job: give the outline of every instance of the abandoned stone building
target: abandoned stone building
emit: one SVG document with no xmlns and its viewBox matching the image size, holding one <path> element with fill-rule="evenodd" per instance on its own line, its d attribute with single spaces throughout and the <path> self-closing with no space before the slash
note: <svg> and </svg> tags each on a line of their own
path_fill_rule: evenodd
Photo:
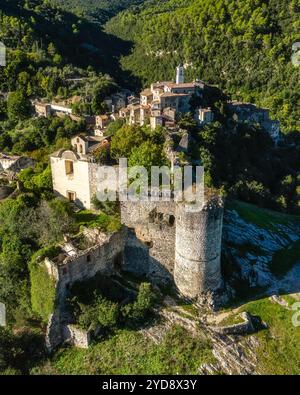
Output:
<svg viewBox="0 0 300 395">
<path fill-rule="evenodd" d="M 123 226 L 122 230 L 107 236 L 96 230 L 85 230 L 81 241 L 68 239 L 61 247 L 61 253 L 54 259 L 45 259 L 44 264 L 50 276 L 55 278 L 58 307 L 49 320 L 47 340 L 51 349 L 70 337 L 74 340 L 79 337 L 84 344 L 88 343 L 87 334 L 77 333 L 75 328 L 66 320 L 64 312 L 64 302 L 69 288 L 74 282 L 93 277 L 97 273 L 122 275 L 123 272 L 129 272 L 148 279 L 152 282 L 160 284 L 173 283 L 184 297 L 196 299 L 206 294 L 215 292 L 222 286 L 221 267 L 221 249 L 223 214 L 223 200 L 217 195 L 206 195 L 203 201 L 198 205 L 189 204 L 172 200 L 144 201 L 137 202 L 127 201 L 120 201 L 121 222 Z M 81 208 L 92 209 L 92 198 L 97 192 L 97 171 L 99 164 L 94 161 L 90 149 L 91 140 L 78 135 L 72 140 L 73 150 L 61 150 L 51 156 L 51 164 L 54 190 L 57 194 L 75 202 Z"/>
<path fill-rule="evenodd" d="M 122 232 L 117 232 L 111 235 L 107 235 L 100 232 L 96 229 L 85 229 L 81 235 L 76 237 L 70 238 L 66 237 L 65 243 L 60 245 L 60 253 L 53 259 L 46 258 L 41 264 L 45 267 L 50 277 L 55 280 L 56 304 L 55 309 L 49 318 L 47 331 L 46 342 L 48 349 L 52 350 L 63 342 L 68 341 L 80 347 L 87 347 L 89 343 L 89 333 L 81 330 L 72 324 L 72 318 L 68 313 L 66 307 L 66 300 L 70 287 L 77 281 L 82 281 L 91 278 L 100 273 L 107 276 L 111 275 L 119 271 L 123 259 L 124 241 L 124 236 Z"/>
<path fill-rule="evenodd" d="M 90 136 L 78 135 L 71 140 L 73 150 L 67 150 L 63 149 L 53 153 L 50 157 L 54 192 L 59 196 L 65 197 L 70 201 L 75 203 L 79 207 L 88 209 L 92 208 L 92 199 L 97 191 L 97 173 L 99 166 L 92 153 L 99 148 L 109 149 L 109 139 L 105 137 Z"/>
<path fill-rule="evenodd" d="M 200 206 L 172 201 L 166 202 L 121 202 L 120 207 L 123 226 L 121 230 L 110 235 L 104 234 L 96 229 L 85 229 L 81 235 L 71 238 L 66 238 L 65 243 L 60 245 L 61 252 L 53 259 L 47 258 L 39 264 L 44 265 L 49 275 L 55 280 L 57 305 L 55 310 L 49 319 L 47 334 L 48 349 L 52 349 L 65 341 L 84 347 L 89 344 L 89 334 L 76 329 L 66 313 L 65 304 L 69 289 L 77 281 L 81 281 L 91 278 L 100 273 L 106 276 L 117 275 L 128 272 L 147 279 L 155 284 L 174 284 L 180 294 L 190 299 L 198 299 L 205 295 L 215 293 L 222 287 L 221 264 L 221 250 L 223 215 L 223 200 L 217 196 L 206 197 Z"/>
</svg>

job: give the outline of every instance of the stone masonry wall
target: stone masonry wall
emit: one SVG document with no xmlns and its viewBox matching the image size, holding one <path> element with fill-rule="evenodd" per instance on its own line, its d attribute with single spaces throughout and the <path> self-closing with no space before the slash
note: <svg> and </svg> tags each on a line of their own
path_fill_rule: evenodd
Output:
<svg viewBox="0 0 300 395">
<path fill-rule="evenodd" d="M 159 281 L 174 280 L 180 292 L 185 296 L 194 298 L 203 293 L 210 292 L 218 289 L 221 284 L 221 249 L 223 214 L 223 201 L 219 199 L 211 200 L 197 211 L 190 212 L 184 204 L 177 204 L 173 201 L 167 202 L 121 202 L 121 214 L 122 222 L 129 228 L 125 242 L 124 269 L 140 275 L 146 275 L 153 281 Z"/>
<path fill-rule="evenodd" d="M 102 243 L 96 245 L 83 251 L 78 251 L 77 255 L 68 257 L 61 263 L 54 262 L 46 258 L 44 262 L 46 268 L 50 276 L 56 280 L 56 294 L 57 306 L 55 311 L 49 318 L 46 337 L 46 344 L 49 351 L 54 349 L 65 340 L 69 340 L 71 332 L 73 341 L 78 345 L 81 341 L 81 339 L 78 344 L 77 338 L 82 338 L 79 332 L 66 330 L 66 326 L 69 324 L 68 317 L 65 313 L 65 302 L 68 290 L 76 281 L 82 281 L 93 277 L 98 273 L 102 273 L 108 275 L 115 273 L 119 268 L 122 265 L 125 239 L 124 232 L 120 231 L 108 236 L 103 235 L 105 238 Z M 92 242 L 94 237 L 100 238 L 89 229 L 86 236 Z M 66 337 L 66 333 L 70 334 Z M 85 340 L 82 342 L 85 344 Z"/>
<path fill-rule="evenodd" d="M 123 259 L 124 243 L 124 232 L 117 232 L 107 237 L 104 243 L 100 245 L 96 245 L 83 251 L 79 251 L 77 255 L 68 257 L 64 262 L 64 263 L 58 266 L 58 275 L 59 279 L 58 286 L 58 294 L 61 296 L 65 294 L 66 288 L 71 286 L 77 281 L 82 281 L 93 277 L 100 272 L 109 275 L 115 271 L 115 265 L 119 259 Z"/>
<path fill-rule="evenodd" d="M 154 281 L 172 281 L 174 264 L 175 238 L 175 202 L 121 202 L 121 215 L 122 223 L 128 227 L 127 235 L 125 245 L 125 250 L 124 269 L 140 275 L 146 275 Z"/>
<path fill-rule="evenodd" d="M 175 283 L 182 294 L 188 297 L 195 298 L 203 293 L 212 292 L 218 289 L 221 284 L 221 247 L 222 235 L 223 213 L 223 201 L 210 202 L 201 209 L 197 211 L 190 211 L 189 205 L 178 204 L 176 210 L 176 246 L 174 275 Z"/>
<path fill-rule="evenodd" d="M 67 325 L 63 326 L 62 330 L 64 341 L 68 342 L 71 345 L 80 348 L 84 348 L 84 349 L 88 348 L 91 342 L 91 337 L 90 332 L 82 329 L 74 325 L 68 324 L 70 325 Z"/>
</svg>

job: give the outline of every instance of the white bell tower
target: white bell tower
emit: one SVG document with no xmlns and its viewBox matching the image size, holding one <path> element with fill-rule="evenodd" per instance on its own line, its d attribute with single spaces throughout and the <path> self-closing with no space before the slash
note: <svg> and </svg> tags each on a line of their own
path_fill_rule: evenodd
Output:
<svg viewBox="0 0 300 395">
<path fill-rule="evenodd" d="M 179 65 L 176 69 L 176 84 L 180 84 L 184 83 L 184 69 L 183 65 Z"/>
</svg>

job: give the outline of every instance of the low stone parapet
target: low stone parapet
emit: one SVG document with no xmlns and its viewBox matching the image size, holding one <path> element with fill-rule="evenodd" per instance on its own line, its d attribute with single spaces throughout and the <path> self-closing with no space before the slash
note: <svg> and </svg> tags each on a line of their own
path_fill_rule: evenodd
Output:
<svg viewBox="0 0 300 395">
<path fill-rule="evenodd" d="M 248 313 L 244 311 L 241 315 L 241 320 L 242 318 L 243 322 L 236 324 L 228 326 L 214 327 L 210 327 L 212 330 L 220 334 L 227 335 L 244 335 L 253 333 L 257 330 L 253 324 L 252 316 Z"/>
</svg>

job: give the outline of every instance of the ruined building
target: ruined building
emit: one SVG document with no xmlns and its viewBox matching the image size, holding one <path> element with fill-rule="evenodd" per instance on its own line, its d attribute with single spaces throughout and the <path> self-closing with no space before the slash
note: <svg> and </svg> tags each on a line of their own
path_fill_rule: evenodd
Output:
<svg viewBox="0 0 300 395">
<path fill-rule="evenodd" d="M 222 283 L 221 272 L 221 249 L 223 214 L 223 200 L 217 196 L 206 200 L 198 209 L 189 204 L 172 202 L 121 202 L 121 218 L 127 230 L 124 248 L 124 269 L 140 275 L 145 275 L 150 279 L 157 282 L 174 281 L 180 293 L 189 298 L 197 298 L 203 294 L 216 291 L 220 288 Z"/>
<path fill-rule="evenodd" d="M 51 350 L 65 341 L 81 347 L 88 347 L 90 340 L 90 334 L 73 325 L 66 311 L 66 299 L 70 288 L 75 282 L 85 280 L 93 277 L 97 274 L 122 276 L 122 273 L 127 272 L 146 278 L 153 283 L 166 285 L 174 283 L 179 293 L 186 298 L 202 301 L 219 291 L 222 287 L 221 264 L 221 249 L 223 214 L 223 200 L 218 197 L 207 197 L 199 207 L 192 204 L 159 201 L 155 202 L 121 202 L 121 218 L 124 226 L 121 230 L 110 235 L 106 235 L 95 229 L 85 229 L 81 235 L 68 239 L 60 246 L 61 250 L 57 257 L 40 262 L 46 269 L 50 277 L 55 280 L 57 306 L 49 319 L 47 331 L 47 346 Z"/>
<path fill-rule="evenodd" d="M 90 209 L 92 206 L 92 199 L 97 191 L 97 170 L 99 165 L 95 160 L 93 153 L 99 148 L 109 149 L 109 139 L 105 137 L 78 135 L 71 140 L 73 150 L 60 150 L 52 154 L 50 158 L 54 192 L 59 196 L 65 197 L 70 201 L 75 203 L 78 207 Z"/>
<path fill-rule="evenodd" d="M 211 196 L 206 196 L 205 200 L 198 207 L 183 202 L 167 201 L 142 201 L 138 202 L 126 201 L 120 201 L 121 220 L 125 228 L 122 270 L 133 272 L 157 282 L 175 281 L 180 292 L 187 297 L 195 298 L 204 292 L 213 291 L 219 288 L 221 284 L 220 257 L 223 213 L 223 203 L 221 197 Z M 51 156 L 51 164 L 54 190 L 58 196 L 63 196 L 76 203 L 79 207 L 88 209 L 93 208 L 92 199 L 97 192 L 97 170 L 100 165 L 96 162 L 82 139 L 77 137 L 72 140 L 75 151 L 61 150 Z"/>
</svg>

